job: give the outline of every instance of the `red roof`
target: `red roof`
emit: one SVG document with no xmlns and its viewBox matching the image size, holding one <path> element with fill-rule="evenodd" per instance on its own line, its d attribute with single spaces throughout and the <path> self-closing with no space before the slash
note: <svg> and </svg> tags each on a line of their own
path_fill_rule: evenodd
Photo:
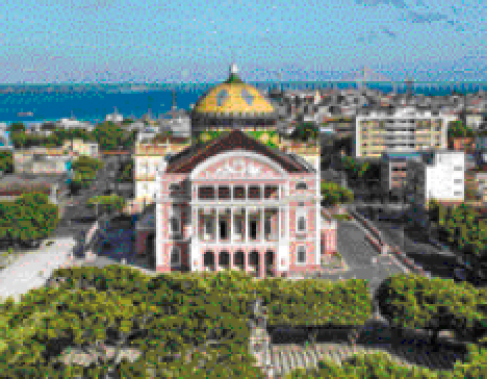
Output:
<svg viewBox="0 0 487 379">
<path fill-rule="evenodd" d="M 185 149 L 178 154 L 170 161 L 166 171 L 168 173 L 190 173 L 197 166 L 211 157 L 222 153 L 238 149 L 256 153 L 267 157 L 279 164 L 283 169 L 291 173 L 305 172 L 311 172 L 305 165 L 297 161 L 290 156 L 276 149 L 272 149 L 264 145 L 237 129 L 233 129 L 230 133 L 224 133 L 219 137 L 203 145 L 194 145 Z"/>
</svg>

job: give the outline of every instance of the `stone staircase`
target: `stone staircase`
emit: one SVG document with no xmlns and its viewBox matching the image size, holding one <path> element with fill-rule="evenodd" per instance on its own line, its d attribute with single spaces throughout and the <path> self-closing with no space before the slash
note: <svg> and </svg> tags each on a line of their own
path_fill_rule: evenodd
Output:
<svg viewBox="0 0 487 379">
<path fill-rule="evenodd" d="M 270 365 L 273 367 L 273 375 L 268 377 L 279 378 L 284 376 L 292 370 L 298 368 L 304 368 L 306 369 L 315 367 L 319 361 L 328 358 L 339 365 L 345 360 L 356 353 L 363 352 L 369 353 L 382 352 L 388 352 L 396 363 L 410 367 L 414 365 L 426 367 L 435 370 L 451 370 L 456 360 L 462 359 L 461 356 L 449 351 L 439 352 L 434 352 L 423 350 L 413 346 L 399 346 L 393 349 L 376 347 L 360 346 L 351 346 L 346 344 L 325 343 L 327 344 L 317 344 L 307 348 L 297 345 L 275 345 L 271 347 Z"/>
</svg>

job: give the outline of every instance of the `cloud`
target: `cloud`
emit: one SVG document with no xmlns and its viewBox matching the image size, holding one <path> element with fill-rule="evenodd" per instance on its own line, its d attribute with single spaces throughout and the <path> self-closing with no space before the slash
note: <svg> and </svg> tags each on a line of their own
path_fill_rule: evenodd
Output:
<svg viewBox="0 0 487 379">
<path fill-rule="evenodd" d="M 431 12 L 423 14 L 413 11 L 409 10 L 411 11 L 408 11 L 408 17 L 407 21 L 409 21 L 413 23 L 430 23 L 440 21 L 442 21 L 448 18 L 446 15 L 441 14 L 437 12 Z"/>
<path fill-rule="evenodd" d="M 396 38 L 397 36 L 397 34 L 386 28 L 382 28 L 382 32 L 388 36 L 392 38 Z"/>
<path fill-rule="evenodd" d="M 362 5 L 363 4 L 367 6 L 377 6 L 381 4 L 387 5 L 391 5 L 395 7 L 403 9 L 408 8 L 408 7 L 404 0 L 355 0 L 358 5 Z"/>
</svg>

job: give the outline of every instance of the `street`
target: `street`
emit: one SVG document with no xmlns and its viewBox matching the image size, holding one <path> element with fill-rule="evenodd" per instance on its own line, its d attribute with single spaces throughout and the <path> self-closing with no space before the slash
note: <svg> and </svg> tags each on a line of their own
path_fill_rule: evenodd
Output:
<svg viewBox="0 0 487 379">
<path fill-rule="evenodd" d="M 112 170 L 117 168 L 117 157 L 106 157 L 104 167 L 98 171 L 97 176 L 89 189 L 81 190 L 78 195 L 73 196 L 73 205 L 68 205 L 64 214 L 53 236 L 63 236 L 72 235 L 73 231 L 80 233 L 87 231 L 92 224 L 96 221 L 95 209 L 89 208 L 86 205 L 87 200 L 94 196 L 104 195 L 108 187 L 109 182 L 113 180 L 108 174 Z"/>
<path fill-rule="evenodd" d="M 365 237 L 364 232 L 352 222 L 346 221 L 338 221 L 337 238 L 337 249 L 351 270 L 344 273 L 330 274 L 324 274 L 320 275 L 321 279 L 337 280 L 354 278 L 368 280 L 371 293 L 374 293 L 382 281 L 394 274 L 402 273 L 402 270 L 389 255 L 380 255 Z M 376 258 L 376 264 L 372 259 Z"/>
<path fill-rule="evenodd" d="M 414 260 L 416 264 L 420 266 L 425 270 L 431 273 L 432 276 L 443 278 L 453 278 L 453 270 L 456 265 L 456 256 L 452 253 L 444 252 L 434 245 L 429 242 L 427 236 L 424 231 L 407 226 L 403 222 L 375 221 L 369 219 L 378 230 L 382 233 L 385 243 L 391 246 L 398 246 L 409 258 Z M 366 217 L 370 214 L 363 210 L 367 207 L 357 207 L 357 211 Z"/>
</svg>

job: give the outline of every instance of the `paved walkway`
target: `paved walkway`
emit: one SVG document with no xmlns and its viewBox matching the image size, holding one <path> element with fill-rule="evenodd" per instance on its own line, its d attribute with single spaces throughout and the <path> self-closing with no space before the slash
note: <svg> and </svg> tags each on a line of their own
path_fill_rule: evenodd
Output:
<svg viewBox="0 0 487 379">
<path fill-rule="evenodd" d="M 75 240 L 70 236 L 65 238 L 49 239 L 43 242 L 40 248 L 34 251 L 26 252 L 0 272 L 0 297 L 4 299 L 9 296 L 13 296 L 16 300 L 20 300 L 20 295 L 26 293 L 30 290 L 36 288 L 40 288 L 50 276 L 55 269 L 66 263 L 68 256 L 75 245 Z M 50 246 L 45 246 L 47 241 L 52 241 L 55 243 Z M 40 270 L 44 272 L 42 276 L 39 275 Z"/>
</svg>

